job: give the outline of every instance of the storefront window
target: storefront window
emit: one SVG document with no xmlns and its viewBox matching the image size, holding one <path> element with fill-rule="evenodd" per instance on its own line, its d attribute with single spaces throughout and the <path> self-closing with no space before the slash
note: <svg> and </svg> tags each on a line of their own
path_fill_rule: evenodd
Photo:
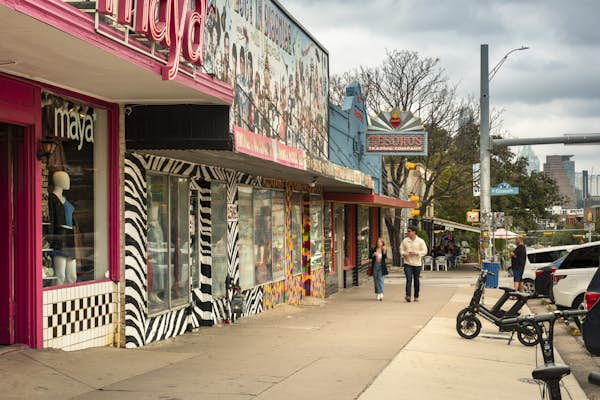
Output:
<svg viewBox="0 0 600 400">
<path fill-rule="evenodd" d="M 226 291 L 225 283 L 227 275 L 228 264 L 227 249 L 227 187 L 225 183 L 213 182 L 211 185 L 211 226 L 212 233 L 211 238 L 212 262 L 212 291 L 213 297 L 219 297 L 225 295 Z"/>
<path fill-rule="evenodd" d="M 325 205 L 323 215 L 323 222 L 324 242 L 323 246 L 324 250 L 324 262 L 323 266 L 327 272 L 333 272 L 332 253 L 332 204 L 328 201 Z"/>
<path fill-rule="evenodd" d="M 302 272 L 302 219 L 303 213 L 302 211 L 303 197 L 301 193 L 294 193 L 292 203 L 292 241 L 293 245 L 292 250 L 292 259 L 293 267 L 292 272 L 294 275 Z"/>
<path fill-rule="evenodd" d="M 253 195 L 254 229 L 254 257 L 255 279 L 255 284 L 262 284 L 272 280 L 272 260 L 271 256 L 272 240 L 272 221 L 271 210 L 272 204 L 271 191 L 263 189 L 255 189 Z"/>
<path fill-rule="evenodd" d="M 310 230 L 311 260 L 311 268 L 316 269 L 323 267 L 323 215 L 322 202 L 319 195 L 310 195 L 310 219 L 311 223 Z"/>
<path fill-rule="evenodd" d="M 189 182 L 187 178 L 171 176 L 153 173 L 148 173 L 148 229 L 147 233 L 148 267 L 148 288 L 149 310 L 150 314 L 165 310 L 175 306 L 187 303 L 189 299 L 189 281 L 190 277 L 189 260 L 190 221 L 189 216 Z"/>
<path fill-rule="evenodd" d="M 238 210 L 239 232 L 240 254 L 240 273 L 239 284 L 242 289 L 248 289 L 254 286 L 255 279 L 254 276 L 254 255 L 253 244 L 254 237 L 253 226 L 252 187 L 238 187 Z"/>
<path fill-rule="evenodd" d="M 79 282 L 108 278 L 108 194 L 107 185 L 108 177 L 107 144 L 108 138 L 107 111 L 73 99 L 65 99 L 48 92 L 42 92 L 42 134 L 44 139 L 52 139 L 58 143 L 54 152 L 42 166 L 43 176 L 43 247 L 43 286 L 54 286 Z"/>
<path fill-rule="evenodd" d="M 190 278 L 189 249 L 190 251 L 189 210 L 189 179 L 181 177 L 169 177 L 170 185 L 170 223 L 171 229 L 170 240 L 171 252 L 170 269 L 172 290 L 171 297 L 171 306 L 181 305 L 189 302 Z"/>
<path fill-rule="evenodd" d="M 283 191 L 273 191 L 272 194 L 272 281 L 280 280 L 284 278 L 285 250 L 285 195 Z"/>
<path fill-rule="evenodd" d="M 190 264 L 192 284 L 192 288 L 196 289 L 200 287 L 200 251 L 199 244 L 200 230 L 198 214 L 199 200 L 199 194 L 197 190 L 192 190 L 190 196 L 190 211 L 189 209 L 190 221 L 189 227 L 190 233 Z"/>
<path fill-rule="evenodd" d="M 358 224 L 357 225 L 358 230 L 357 243 L 358 252 L 359 258 L 363 264 L 365 262 L 369 259 L 369 240 L 370 236 L 369 221 L 369 208 L 364 206 L 358 206 L 357 209 L 358 216 L 357 217 Z"/>
</svg>

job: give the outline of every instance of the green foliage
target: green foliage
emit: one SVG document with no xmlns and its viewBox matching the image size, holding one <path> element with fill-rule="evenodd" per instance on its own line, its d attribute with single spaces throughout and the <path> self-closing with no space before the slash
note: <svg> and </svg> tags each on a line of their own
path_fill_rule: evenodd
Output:
<svg viewBox="0 0 600 400">
<path fill-rule="evenodd" d="M 562 232 L 558 231 L 553 234 L 552 241 L 552 246 L 566 245 L 577 244 L 579 243 L 579 239 L 577 239 L 573 238 L 573 232 Z"/>
<path fill-rule="evenodd" d="M 420 229 L 418 230 L 417 231 L 417 235 L 424 240 L 426 244 L 428 249 L 430 249 L 429 240 L 429 238 L 427 232 L 424 230 Z"/>
</svg>

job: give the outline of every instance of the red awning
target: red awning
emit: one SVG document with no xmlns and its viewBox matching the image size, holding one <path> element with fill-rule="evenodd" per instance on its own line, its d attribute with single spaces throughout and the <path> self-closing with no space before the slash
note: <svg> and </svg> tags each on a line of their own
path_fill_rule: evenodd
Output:
<svg viewBox="0 0 600 400">
<path fill-rule="evenodd" d="M 416 202 L 391 197 L 377 194 L 366 194 L 346 193 L 326 192 L 324 195 L 324 199 L 330 201 L 349 204 L 359 204 L 374 207 L 405 208 L 413 208 L 417 207 Z"/>
</svg>

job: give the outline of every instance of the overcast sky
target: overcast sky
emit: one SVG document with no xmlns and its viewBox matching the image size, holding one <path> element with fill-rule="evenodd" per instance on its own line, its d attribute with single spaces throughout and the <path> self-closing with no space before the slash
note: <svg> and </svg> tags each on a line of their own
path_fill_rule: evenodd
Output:
<svg viewBox="0 0 600 400">
<path fill-rule="evenodd" d="M 280 0 L 298 21 L 328 50 L 331 74 L 344 72 L 360 65 L 374 66 L 381 62 L 387 49 L 414 50 L 424 57 L 438 57 L 450 80 L 458 84 L 459 95 L 479 99 L 480 44 L 489 44 L 490 71 L 509 50 L 525 45 L 531 49 L 512 53 L 490 84 L 490 104 L 492 108 L 503 109 L 503 126 L 513 137 L 558 136 L 567 133 L 600 133 L 600 0 L 574 0 L 570 2 L 555 0 L 483 0 L 369 0 Z M 600 175 L 600 144 L 571 146 L 557 145 L 533 146 L 543 165 L 547 154 L 573 154 L 577 172 L 586 169 Z"/>
</svg>

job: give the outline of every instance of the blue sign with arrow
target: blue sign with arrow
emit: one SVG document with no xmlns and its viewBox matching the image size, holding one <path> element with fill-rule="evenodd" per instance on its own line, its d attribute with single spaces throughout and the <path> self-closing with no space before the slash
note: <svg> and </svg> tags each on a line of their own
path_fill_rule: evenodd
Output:
<svg viewBox="0 0 600 400">
<path fill-rule="evenodd" d="M 512 187 L 509 183 L 505 182 L 502 182 L 495 187 L 491 187 L 490 190 L 492 196 L 509 195 L 515 195 L 519 194 L 519 187 Z"/>
</svg>

